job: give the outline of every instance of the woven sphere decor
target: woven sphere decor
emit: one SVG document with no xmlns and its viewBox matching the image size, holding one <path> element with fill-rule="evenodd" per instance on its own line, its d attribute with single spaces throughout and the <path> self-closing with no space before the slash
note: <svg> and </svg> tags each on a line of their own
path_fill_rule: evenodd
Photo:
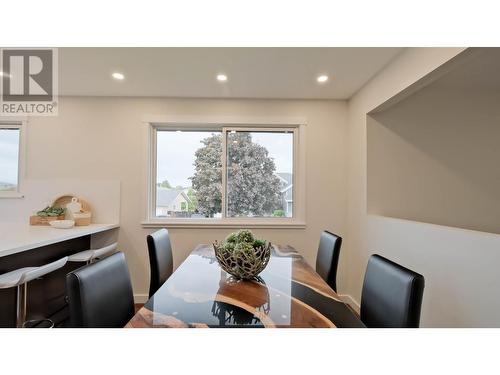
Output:
<svg viewBox="0 0 500 375">
<path fill-rule="evenodd" d="M 241 279 L 253 279 L 266 267 L 269 261 L 271 253 L 271 243 L 264 240 L 255 239 L 251 231 L 244 229 L 231 234 L 221 243 L 216 242 L 213 244 L 217 261 L 223 270 L 235 277 Z"/>
</svg>

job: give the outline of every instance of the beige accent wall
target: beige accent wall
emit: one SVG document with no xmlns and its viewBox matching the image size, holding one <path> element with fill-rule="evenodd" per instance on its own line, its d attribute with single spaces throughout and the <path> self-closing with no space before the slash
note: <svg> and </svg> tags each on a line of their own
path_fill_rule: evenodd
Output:
<svg viewBox="0 0 500 375">
<path fill-rule="evenodd" d="M 126 254 L 133 280 L 134 294 L 145 297 L 149 284 L 149 268 L 146 243 L 146 235 L 154 230 L 141 228 L 140 222 L 144 219 L 147 140 L 145 126 L 141 121 L 146 116 L 275 116 L 307 118 L 306 177 L 306 229 L 255 229 L 256 234 L 273 242 L 292 245 L 302 253 L 310 264 L 314 265 L 320 232 L 325 229 L 345 235 L 347 231 L 346 221 L 347 197 L 346 183 L 347 173 L 346 149 L 347 135 L 346 120 L 347 106 L 345 101 L 251 100 L 165 99 L 150 98 L 60 97 L 59 117 L 30 118 L 27 141 L 27 179 L 61 179 L 68 178 L 91 179 L 116 179 L 121 181 L 121 208 L 119 246 Z M 232 229 L 171 229 L 175 268 L 179 265 L 196 245 L 224 238 Z M 345 264 L 340 267 L 343 273 L 347 270 Z M 340 285 L 346 276 L 340 275 Z M 340 262 L 346 262 L 344 255 Z"/>
<path fill-rule="evenodd" d="M 498 123 L 500 116 L 500 95 L 497 91 L 454 87 L 450 89 L 445 76 L 386 111 L 374 114 L 367 119 L 368 142 L 368 212 L 375 214 L 500 234 L 500 173 L 498 169 L 500 158 L 500 127 Z M 469 74 L 466 63 L 461 69 L 463 74 Z"/>
<path fill-rule="evenodd" d="M 498 265 L 500 261 L 500 236 L 486 233 L 367 214 L 367 116 L 369 112 L 463 51 L 463 48 L 408 48 L 351 99 L 348 105 L 349 142 L 348 147 L 348 234 L 343 251 L 348 255 L 348 281 L 343 290 L 359 302 L 364 273 L 368 258 L 373 253 L 378 253 L 419 272 L 426 277 L 421 323 L 422 327 L 500 327 L 500 311 Z"/>
</svg>

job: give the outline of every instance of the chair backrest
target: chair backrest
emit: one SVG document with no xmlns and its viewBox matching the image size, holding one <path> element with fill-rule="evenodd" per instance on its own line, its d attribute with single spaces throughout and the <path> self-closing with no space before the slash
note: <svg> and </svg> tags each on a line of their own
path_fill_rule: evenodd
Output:
<svg viewBox="0 0 500 375">
<path fill-rule="evenodd" d="M 316 264 L 316 271 L 329 285 L 335 292 L 337 291 L 336 280 L 339 257 L 342 242 L 342 238 L 334 234 L 327 231 L 323 231 L 320 237 L 320 241 L 318 249 Z"/>
<path fill-rule="evenodd" d="M 118 252 L 98 262 L 87 265 L 67 274 L 66 281 L 67 292 L 69 299 L 70 318 L 72 327 L 99 328 L 123 328 L 134 315 L 134 300 L 128 267 L 123 252 Z"/>
<path fill-rule="evenodd" d="M 419 326 L 422 299 L 425 282 L 423 276 L 387 259 L 379 255 L 372 255 L 368 262 L 364 280 L 361 301 L 360 318 L 367 327 L 378 328 L 418 328 Z"/>
<path fill-rule="evenodd" d="M 161 229 L 147 236 L 147 242 L 149 255 L 151 279 L 150 280 L 149 297 L 151 297 L 170 276 L 173 271 L 173 258 L 171 245 L 168 231 L 165 229 Z"/>
</svg>

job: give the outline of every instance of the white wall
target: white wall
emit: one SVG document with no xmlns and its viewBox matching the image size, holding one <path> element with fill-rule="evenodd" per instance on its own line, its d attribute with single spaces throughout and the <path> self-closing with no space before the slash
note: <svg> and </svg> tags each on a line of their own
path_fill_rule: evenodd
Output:
<svg viewBox="0 0 500 375">
<path fill-rule="evenodd" d="M 320 232 L 325 228 L 343 235 L 347 232 L 346 223 L 347 196 L 346 183 L 346 150 L 347 132 L 346 123 L 347 107 L 344 101 L 243 100 L 173 99 L 138 98 L 95 98 L 66 97 L 59 100 L 59 117 L 31 118 L 27 135 L 27 179 L 62 179 L 66 178 L 93 179 L 115 179 L 121 181 L 121 207 L 119 243 L 121 249 L 126 253 L 133 281 L 134 293 L 146 295 L 149 283 L 149 268 L 145 236 L 153 230 L 141 228 L 140 222 L 144 219 L 146 159 L 147 137 L 142 120 L 146 115 L 191 116 L 271 116 L 306 117 L 308 121 L 307 130 L 306 212 L 307 229 L 287 229 L 255 230 L 256 234 L 277 243 L 290 244 L 303 253 L 307 261 L 314 265 Z M 171 229 L 175 268 L 179 265 L 198 243 L 208 243 L 224 237 L 231 229 Z M 342 273 L 348 268 L 341 265 Z"/>
<path fill-rule="evenodd" d="M 500 261 L 500 236 L 490 234 L 378 216 L 367 214 L 367 168 L 367 142 L 366 131 L 367 113 L 461 52 L 462 48 L 410 48 L 400 55 L 351 99 L 348 104 L 348 125 L 349 133 L 348 156 L 348 232 L 343 251 L 348 257 L 349 278 L 341 291 L 350 295 L 359 302 L 364 273 L 368 257 L 375 251 L 423 274 L 426 278 L 421 323 L 422 327 L 473 327 L 500 326 L 500 303 L 498 297 L 498 265 Z"/>
<path fill-rule="evenodd" d="M 448 74 L 385 111 L 369 117 L 367 122 L 368 162 L 368 213 L 500 234 L 500 175 L 497 171 L 500 158 L 500 127 L 498 123 L 500 116 L 500 96 L 498 91 L 476 88 L 451 86 Z M 459 67 L 462 75 L 470 75 L 475 69 L 466 63 Z M 480 60 L 488 57 L 478 56 Z"/>
<path fill-rule="evenodd" d="M 20 223 L 27 224 L 29 221 L 29 217 L 45 207 L 53 203 L 54 200 L 65 195 L 75 195 L 80 198 L 91 204 L 92 220 L 93 223 L 104 223 L 111 224 L 119 222 L 120 210 L 120 182 L 116 180 L 93 180 L 75 178 L 77 179 L 54 179 L 46 180 L 42 179 L 28 180 L 23 181 L 22 186 L 22 191 L 25 198 L 4 199 L 0 199 L 0 223 Z"/>
</svg>

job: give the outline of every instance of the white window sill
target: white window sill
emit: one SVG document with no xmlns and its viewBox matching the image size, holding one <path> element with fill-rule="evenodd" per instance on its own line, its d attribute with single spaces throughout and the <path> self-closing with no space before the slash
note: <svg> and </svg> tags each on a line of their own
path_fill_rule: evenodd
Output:
<svg viewBox="0 0 500 375">
<path fill-rule="evenodd" d="M 244 228 L 267 229 L 306 229 L 306 223 L 302 221 L 292 220 L 259 220 L 233 221 L 217 219 L 196 220 L 188 219 L 165 219 L 163 220 L 149 220 L 141 222 L 141 226 L 144 228 L 159 228 L 163 227 L 172 228 L 198 228 L 202 229 L 219 228 Z"/>
<path fill-rule="evenodd" d="M 3 191 L 1 192 L 0 193 L 0 199 L 17 199 L 24 198 L 24 196 L 22 193 L 18 192 L 13 192 Z"/>
</svg>

